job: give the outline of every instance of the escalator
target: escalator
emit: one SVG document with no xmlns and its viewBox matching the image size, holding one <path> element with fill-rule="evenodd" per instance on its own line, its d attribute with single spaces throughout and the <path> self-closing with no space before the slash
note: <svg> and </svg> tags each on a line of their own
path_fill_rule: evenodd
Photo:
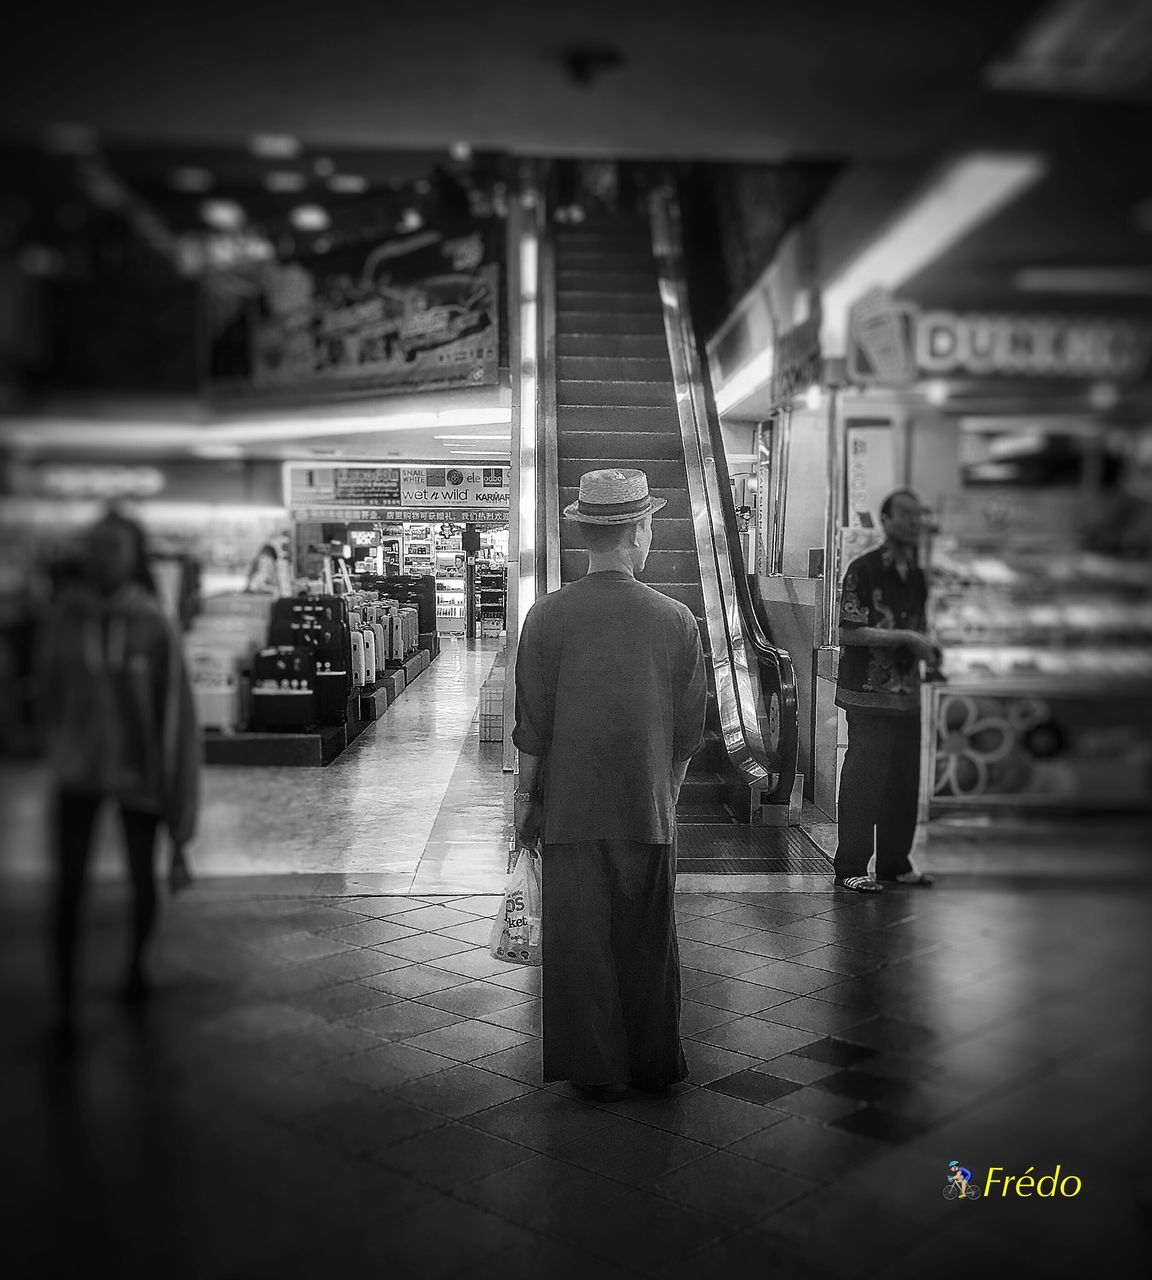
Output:
<svg viewBox="0 0 1152 1280">
<path fill-rule="evenodd" d="M 554 330 L 546 347 L 554 359 L 542 372 L 556 396 L 542 416 L 559 498 L 549 503 L 551 528 L 542 529 L 543 539 L 559 546 L 549 590 L 578 578 L 586 571 L 587 557 L 578 526 L 555 515 L 577 497 L 580 474 L 595 468 L 640 467 L 666 506 L 654 523 L 654 541 L 642 580 L 691 608 L 699 623 L 710 678 L 705 744 L 693 760 L 678 805 L 680 871 L 736 872 L 826 870 L 826 863 L 787 820 L 796 772 L 797 705 L 790 659 L 764 633 L 748 590 L 719 429 L 690 329 L 674 197 L 667 191 L 653 198 L 651 219 L 638 215 L 603 216 L 551 230 L 549 265 Z"/>
</svg>

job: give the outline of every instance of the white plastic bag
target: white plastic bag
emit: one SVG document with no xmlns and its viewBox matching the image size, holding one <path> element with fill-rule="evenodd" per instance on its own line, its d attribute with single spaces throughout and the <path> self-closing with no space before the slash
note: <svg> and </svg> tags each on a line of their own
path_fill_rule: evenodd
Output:
<svg viewBox="0 0 1152 1280">
<path fill-rule="evenodd" d="M 523 965 L 540 965 L 542 957 L 541 910 L 542 897 L 539 853 L 522 846 L 505 888 L 502 906 L 494 920 L 490 940 L 490 952 L 493 958 Z"/>
</svg>

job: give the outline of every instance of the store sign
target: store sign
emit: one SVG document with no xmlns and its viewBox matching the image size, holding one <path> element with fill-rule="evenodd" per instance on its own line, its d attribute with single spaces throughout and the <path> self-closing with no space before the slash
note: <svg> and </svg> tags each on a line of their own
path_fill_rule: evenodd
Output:
<svg viewBox="0 0 1152 1280">
<path fill-rule="evenodd" d="M 1131 381 L 1145 373 L 1152 353 L 1152 327 L 1121 318 L 1030 314 L 958 313 L 942 310 L 922 310 L 916 304 L 896 299 L 882 289 L 873 289 L 850 309 L 847 364 L 849 379 L 855 383 L 897 386 L 910 384 L 920 378 L 952 375 Z"/>
<path fill-rule="evenodd" d="M 877 530 L 881 528 L 880 507 L 886 496 L 896 489 L 894 446 L 894 434 L 891 423 L 885 420 L 849 419 L 846 426 L 847 465 L 846 469 L 848 526 Z"/>
<path fill-rule="evenodd" d="M 139 499 L 154 497 L 165 489 L 165 476 L 159 469 L 149 466 L 34 466 L 13 464 L 6 468 L 6 487 L 9 493 L 30 496 L 92 500 Z"/>
<path fill-rule="evenodd" d="M 508 509 L 406 506 L 389 508 L 373 507 L 344 507 L 337 509 L 330 507 L 296 508 L 291 514 L 297 522 L 330 522 L 337 513 L 342 520 L 387 523 L 411 522 L 428 523 L 462 523 L 507 525 L 509 518 Z"/>
<path fill-rule="evenodd" d="M 495 223 L 465 227 L 451 233 L 432 230 L 394 240 L 338 245 L 325 253 L 248 267 L 230 300 L 224 288 L 214 288 L 210 338 L 212 390 L 226 398 L 271 399 L 318 393 L 322 395 L 497 385 L 500 314 L 499 268 L 494 259 L 500 240 Z"/>
<path fill-rule="evenodd" d="M 770 385 L 771 401 L 775 406 L 792 400 L 812 386 L 822 382 L 822 364 L 820 342 L 821 317 L 818 310 L 807 321 L 778 336 L 775 343 L 773 372 Z"/>
<path fill-rule="evenodd" d="M 510 467 L 447 466 L 377 467 L 366 466 L 320 467 L 294 466 L 290 469 L 288 505 L 293 509 L 321 504 L 343 509 L 352 506 L 461 508 L 495 510 L 506 520 L 510 507 Z"/>
</svg>

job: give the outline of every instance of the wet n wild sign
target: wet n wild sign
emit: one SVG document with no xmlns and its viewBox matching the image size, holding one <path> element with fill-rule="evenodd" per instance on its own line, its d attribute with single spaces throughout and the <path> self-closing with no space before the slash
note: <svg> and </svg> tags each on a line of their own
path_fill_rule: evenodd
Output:
<svg viewBox="0 0 1152 1280">
<path fill-rule="evenodd" d="M 1152 327 L 1126 318 L 1040 314 L 968 313 L 922 309 L 876 288 L 850 309 L 847 363 L 848 379 L 859 384 L 906 386 L 921 377 L 960 376 L 1135 381 L 1147 371 L 1152 353 Z"/>
</svg>

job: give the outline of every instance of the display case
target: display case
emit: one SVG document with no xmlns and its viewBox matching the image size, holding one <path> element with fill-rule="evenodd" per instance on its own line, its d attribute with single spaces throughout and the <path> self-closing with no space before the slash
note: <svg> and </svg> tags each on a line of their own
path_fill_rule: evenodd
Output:
<svg viewBox="0 0 1152 1280">
<path fill-rule="evenodd" d="M 1115 559 L 1081 549 L 1084 503 L 1076 497 L 1032 494 L 1028 498 L 962 494 L 945 503 L 925 554 L 931 631 L 944 652 L 943 681 L 924 684 L 920 817 L 923 821 L 940 812 L 975 808 L 1078 809 L 1152 808 L 1152 567 L 1145 562 Z"/>
</svg>

